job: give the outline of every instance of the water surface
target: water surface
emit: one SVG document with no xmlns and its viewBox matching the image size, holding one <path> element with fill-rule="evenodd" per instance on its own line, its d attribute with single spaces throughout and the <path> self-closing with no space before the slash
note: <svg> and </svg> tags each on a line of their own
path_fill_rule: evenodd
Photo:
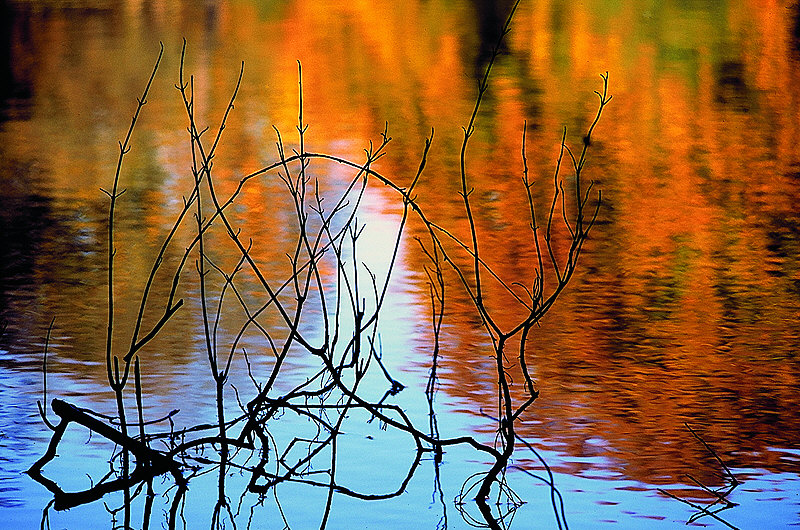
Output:
<svg viewBox="0 0 800 530">
<path fill-rule="evenodd" d="M 530 282 L 535 258 L 522 184 L 521 133 L 527 122 L 527 156 L 538 202 L 547 204 L 562 128 L 577 147 L 595 111 L 601 73 L 609 72 L 613 99 L 593 137 L 586 174 L 603 193 L 603 206 L 574 280 L 536 331 L 530 355 L 541 394 L 520 430 L 553 467 L 571 526 L 672 527 L 689 519 L 691 509 L 656 492 L 659 487 L 686 488 L 688 474 L 717 487 L 716 464 L 683 425 L 690 423 L 744 481 L 724 518 L 740 527 L 785 527 L 800 516 L 799 435 L 800 200 L 800 40 L 798 8 L 793 2 L 571 2 L 524 0 L 495 69 L 468 156 L 474 205 L 484 256 L 502 276 Z M 231 191 L 241 176 L 276 160 L 274 125 L 293 146 L 298 109 L 298 60 L 302 62 L 307 149 L 359 159 L 388 123 L 392 141 L 378 169 L 405 185 L 414 175 L 426 136 L 436 133 L 418 195 L 439 223 L 464 230 L 463 206 L 459 195 L 458 148 L 498 26 L 508 13 L 508 2 L 455 1 L 359 2 L 96 2 L 3 2 L 2 103 L 0 107 L 0 314 L 6 325 L 0 344 L 0 524 L 38 525 L 48 493 L 21 473 L 45 450 L 48 432 L 37 418 L 35 401 L 42 398 L 41 357 L 47 326 L 55 316 L 48 393 L 112 414 L 104 367 L 106 198 L 99 190 L 113 179 L 118 146 L 162 41 L 166 53 L 121 176 L 127 190 L 117 215 L 119 331 L 131 328 L 143 279 L 191 181 L 185 113 L 175 87 L 183 38 L 188 39 L 186 69 L 194 75 L 199 121 L 218 123 L 244 60 L 244 81 L 214 165 L 221 188 Z M 451 284 L 437 396 L 441 430 L 493 439 L 492 424 L 481 412 L 495 408 L 493 365 L 486 339 L 466 296 Z M 403 244 L 382 336 L 388 366 L 409 388 L 396 399 L 424 419 L 424 390 L 431 350 L 426 262 L 412 237 L 423 232 L 413 223 Z M 195 307 L 178 314 L 163 335 L 143 356 L 148 413 L 157 416 L 182 404 L 183 413 L 211 417 L 212 394 Z M 373 505 L 338 499 L 331 526 L 404 527 L 410 517 L 433 529 L 446 512 L 450 529 L 466 526 L 451 502 L 468 473 L 481 469 L 478 456 L 460 448 L 445 455 L 443 505 L 433 498 L 432 464 L 422 468 L 401 498 Z M 254 255 L 277 276 L 283 273 L 292 217 L 282 181 L 274 178 L 256 181 L 242 195 L 236 219 L 255 242 Z M 386 270 L 387 235 L 398 225 L 402 204 L 380 185 L 368 193 L 360 219 L 368 224 L 365 259 Z M 369 485 L 374 469 L 363 470 L 360 453 L 391 463 L 407 439 L 364 429 L 346 461 L 357 480 Z M 518 511 L 512 528 L 552 527 L 549 490 L 525 475 L 512 473 L 512 483 L 528 504 Z M 302 509 L 307 492 L 288 489 L 282 496 L 294 528 L 315 527 L 319 513 Z M 86 447 L 84 433 L 75 433 L 69 448 L 72 461 L 95 470 L 105 465 L 105 452 Z M 74 528 L 93 518 L 111 519 L 100 505 L 50 515 L 53 526 Z M 210 511 L 199 494 L 187 504 L 188 527 L 207 524 Z M 334 166 L 318 166 L 325 192 L 336 193 L 346 176 Z M 505 323 L 517 316 L 494 290 L 487 301 Z M 518 464 L 539 469 L 533 455 L 520 450 Z M 256 520 L 272 521 L 276 511 L 266 506 Z M 404 464 L 385 467 L 389 483 Z M 180 259 L 180 244 L 167 261 Z"/>
</svg>

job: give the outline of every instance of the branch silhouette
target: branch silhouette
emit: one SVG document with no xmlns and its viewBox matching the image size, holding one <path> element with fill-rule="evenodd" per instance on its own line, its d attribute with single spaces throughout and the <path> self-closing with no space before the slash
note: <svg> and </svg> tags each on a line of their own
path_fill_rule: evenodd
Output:
<svg viewBox="0 0 800 530">
<path fill-rule="evenodd" d="M 244 176 L 226 197 L 217 182 L 214 159 L 245 75 L 243 63 L 215 133 L 198 121 L 193 77 L 186 72 L 187 44 L 183 42 L 177 88 L 185 112 L 191 165 L 188 190 L 143 284 L 136 320 L 126 348 L 118 350 L 114 297 L 115 218 L 123 160 L 161 60 L 163 45 L 120 150 L 109 198 L 107 339 L 105 356 L 108 381 L 118 417 L 107 418 L 58 398 L 50 404 L 60 423 L 50 424 L 40 404 L 42 418 L 53 430 L 48 449 L 27 473 L 53 493 L 56 511 L 95 501 L 113 491 L 124 491 L 124 526 L 130 527 L 132 499 L 146 486 L 152 500 L 154 476 L 169 475 L 175 488 L 166 523 L 173 529 L 180 518 L 181 500 L 194 476 L 216 470 L 219 479 L 211 527 L 222 528 L 237 515 L 226 488 L 231 470 L 248 476 L 246 490 L 260 500 L 272 493 L 278 504 L 281 485 L 291 483 L 327 491 L 319 525 L 326 528 L 336 494 L 368 501 L 401 496 L 425 457 L 433 458 L 443 512 L 440 524 L 447 525 L 447 510 L 438 476 L 446 447 L 465 445 L 489 460 L 488 468 L 467 480 L 456 506 L 470 524 L 494 528 L 507 527 L 521 501 L 505 478 L 519 444 L 536 453 L 515 428 L 539 395 L 530 367 L 529 337 L 571 280 L 584 245 L 596 221 L 602 196 L 582 179 L 592 135 L 608 102 L 608 74 L 603 74 L 598 109 L 579 153 L 568 146 L 563 133 L 553 180 L 553 196 L 543 221 L 536 209 L 527 160 L 527 122 L 521 126 L 523 173 L 519 190 L 527 202 L 535 260 L 535 278 L 502 277 L 483 250 L 471 196 L 475 190 L 467 156 L 494 65 L 500 55 L 519 1 L 513 6 L 487 64 L 460 148 L 460 195 L 469 236 L 461 239 L 454 228 L 435 220 L 417 198 L 417 185 L 423 178 L 434 135 L 433 129 L 421 150 L 418 167 L 406 188 L 374 168 L 391 144 L 387 123 L 377 143 L 370 142 L 360 161 L 306 149 L 309 126 L 303 121 L 303 67 L 298 61 L 298 112 L 296 148 L 290 152 L 276 128 L 276 161 Z M 442 328 L 452 289 L 465 293 L 493 349 L 497 438 L 486 443 L 477 436 L 447 436 L 437 422 L 435 399 Z M 415 236 L 428 265 L 423 268 L 429 283 L 431 353 L 426 395 L 429 414 L 422 425 L 391 399 L 406 388 L 388 371 L 378 329 L 410 219 L 422 225 L 424 237 Z M 141 377 L 147 358 L 146 345 L 169 329 L 175 315 L 189 306 L 178 295 L 181 284 L 196 281 L 196 299 L 205 359 L 214 388 L 215 423 L 197 423 L 176 431 L 172 422 L 178 411 L 156 420 L 146 418 Z M 339 439 L 353 417 L 401 433 L 410 441 L 403 478 L 379 491 L 363 491 L 340 478 Z M 231 212 L 248 184 L 267 178 L 281 179 L 293 210 L 291 239 L 286 242 L 287 273 L 278 279 L 253 252 L 254 244 Z M 82 426 L 119 447 L 111 457 L 112 472 L 84 492 L 67 492 L 43 474 L 70 425 Z M 381 184 L 396 194 L 402 213 L 384 275 L 379 277 L 358 259 L 363 226 L 358 220 L 362 199 L 370 184 Z M 176 234 L 187 226 L 193 233 L 170 274 L 170 290 L 158 301 L 153 286 L 168 250 L 177 246 Z M 486 302 L 492 283 L 520 307 L 517 321 L 504 326 Z M 231 417 L 229 380 L 235 358 L 246 364 L 252 388 L 234 388 L 239 411 Z M 350 171 L 344 186 L 326 193 L 314 165 L 335 165 Z M 512 398 L 509 349 L 517 347 L 516 363 L 524 376 L 525 397 L 519 402 Z M 551 485 L 553 509 L 559 528 L 567 526 L 560 497 L 546 463 L 548 478 L 534 477 Z M 386 380 L 387 390 L 379 400 L 363 389 L 366 378 L 375 372 Z M 297 383 L 287 367 L 291 358 L 301 358 L 312 366 L 307 377 Z M 304 420 L 303 432 L 280 432 L 280 419 L 288 414 Z M 566 251 L 558 251 L 551 233 L 558 222 L 569 235 Z M 271 363 L 266 375 L 256 377 L 252 359 L 261 354 Z M 242 343 L 250 334 L 260 337 L 264 352 L 246 351 Z M 124 398 L 131 370 L 134 374 L 135 411 Z M 570 168 L 575 187 L 567 194 L 562 173 Z M 471 495 L 480 513 L 480 520 L 467 513 Z M 225 324 L 237 330 L 232 337 L 221 332 Z M 446 284 L 445 274 L 455 274 L 456 285 Z M 149 499 L 145 519 L 152 517 Z"/>
</svg>

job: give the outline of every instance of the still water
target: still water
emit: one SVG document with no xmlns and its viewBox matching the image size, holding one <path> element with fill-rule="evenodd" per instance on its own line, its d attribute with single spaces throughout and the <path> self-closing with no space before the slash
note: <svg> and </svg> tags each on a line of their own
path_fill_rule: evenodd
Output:
<svg viewBox="0 0 800 530">
<path fill-rule="evenodd" d="M 527 122 L 527 158 L 538 196 L 548 198 L 562 130 L 576 147 L 595 113 L 601 73 L 609 72 L 612 99 L 593 137 L 586 174 L 604 194 L 599 217 L 572 282 L 534 334 L 531 362 L 541 394 L 519 431 L 552 466 L 570 527 L 673 528 L 689 519 L 694 510 L 658 492 L 658 487 L 695 493 L 687 474 L 718 488 L 718 466 L 684 426 L 688 422 L 719 454 L 743 484 L 730 497 L 738 505 L 720 515 L 740 528 L 782 528 L 800 521 L 800 148 L 800 12 L 796 2 L 564 1 L 523 0 L 495 69 L 469 152 L 474 211 L 488 261 L 501 275 L 529 283 L 532 259 L 520 153 L 523 122 Z M 104 366 L 107 200 L 101 192 L 113 178 L 118 148 L 160 45 L 166 52 L 126 160 L 117 229 L 120 327 L 131 327 L 143 279 L 192 179 L 185 112 L 176 89 L 182 39 L 188 39 L 186 69 L 194 76 L 198 121 L 218 123 L 244 60 L 245 77 L 214 166 L 221 186 L 231 192 L 241 176 L 277 160 L 274 126 L 294 143 L 298 109 L 298 59 L 302 64 L 307 149 L 359 160 L 387 123 L 393 140 L 378 169 L 402 183 L 414 176 L 426 137 L 436 131 L 418 194 L 442 225 L 464 228 L 457 155 L 483 70 L 510 2 L 428 0 L 355 2 L 285 1 L 162 2 L 46 1 L 2 1 L 0 135 L 0 315 L 5 326 L 0 351 L 0 526 L 37 527 L 50 494 L 22 473 L 44 452 L 49 433 L 38 418 L 35 401 L 42 398 L 41 354 L 48 324 L 55 317 L 48 381 L 48 394 L 113 414 Z M 486 339 L 466 297 L 453 282 L 444 328 L 437 404 L 441 431 L 493 439 L 492 424 L 481 412 L 495 408 L 493 367 Z M 387 367 L 408 387 L 395 398 L 410 414 L 425 415 L 424 389 L 430 362 L 428 263 L 413 241 L 420 228 L 412 226 L 404 240 L 381 333 Z M 467 476 L 481 469 L 481 458 L 464 448 L 445 453 L 441 497 L 435 493 L 432 465 L 425 462 L 400 498 L 368 504 L 337 498 L 329 528 L 372 528 L 468 526 L 451 503 Z M 186 310 L 144 356 L 146 410 L 153 418 L 176 408 L 193 417 L 213 417 L 213 386 L 204 363 L 196 315 Z M 278 178 L 246 188 L 237 211 L 241 228 L 255 240 L 254 255 L 280 275 L 290 234 L 291 205 Z M 402 481 L 405 438 L 364 428 L 339 464 L 365 485 Z M 359 219 L 367 225 L 363 243 L 379 275 L 402 212 L 397 196 L 378 186 L 366 194 Z M 511 528 L 554 528 L 549 489 L 522 472 L 510 472 L 510 483 L 527 504 L 518 510 Z M 107 455 L 77 431 L 59 451 L 70 459 L 47 471 L 77 489 L 86 474 L 102 473 Z M 293 529 L 319 526 L 313 494 L 296 487 L 282 492 L 282 507 Z M 112 516 L 99 503 L 49 515 L 52 528 L 111 527 Z M 284 524 L 275 506 L 244 499 L 239 520 L 261 529 Z M 184 514 L 189 529 L 209 525 L 202 481 L 191 487 Z M 334 192 L 345 184 L 336 167 L 321 168 L 325 188 Z M 523 450 L 515 463 L 539 473 L 542 466 Z M 516 315 L 490 299 L 502 322 Z M 697 524 L 724 527 L 706 517 Z M 246 372 L 233 380 L 246 385 Z"/>
</svg>

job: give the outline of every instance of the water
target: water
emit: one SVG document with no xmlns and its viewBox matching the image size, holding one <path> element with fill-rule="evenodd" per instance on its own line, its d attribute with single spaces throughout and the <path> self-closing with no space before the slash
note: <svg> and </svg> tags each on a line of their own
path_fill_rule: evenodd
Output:
<svg viewBox="0 0 800 530">
<path fill-rule="evenodd" d="M 798 450 L 800 252 L 800 153 L 795 145 L 800 125 L 798 12 L 793 3 L 721 2 L 598 2 L 522 2 L 478 119 L 468 158 L 483 253 L 503 277 L 530 279 L 533 254 L 521 181 L 521 125 L 527 120 L 527 157 L 538 203 L 547 204 L 562 126 L 576 147 L 594 114 L 601 73 L 609 71 L 612 99 L 592 140 L 586 174 L 603 193 L 604 203 L 574 279 L 534 335 L 530 361 L 542 394 L 519 428 L 554 470 L 570 527 L 676 527 L 694 512 L 656 489 L 690 491 L 687 474 L 718 488 L 717 465 L 683 425 L 695 428 L 743 482 L 730 498 L 739 505 L 720 514 L 741 528 L 786 527 L 800 518 Z M 181 43 L 187 38 L 187 72 L 194 74 L 199 122 L 218 123 L 244 60 L 245 78 L 214 165 L 221 188 L 230 192 L 240 176 L 276 160 L 274 124 L 291 147 L 296 144 L 298 60 L 302 62 L 307 149 L 358 159 L 388 122 L 392 141 L 378 169 L 403 184 L 413 178 L 426 136 L 435 128 L 433 145 L 418 193 L 440 223 L 464 229 L 457 152 L 498 22 L 510 6 L 477 2 L 169 2 L 87 2 L 5 2 L 3 8 L 2 106 L 0 110 L 0 315 L 7 325 L 0 347 L 0 526 L 36 526 L 51 496 L 22 472 L 44 452 L 49 434 L 38 419 L 35 402 L 42 398 L 41 357 L 47 326 L 56 317 L 49 361 L 48 393 L 113 414 L 104 367 L 106 200 L 97 188 L 110 186 L 120 140 L 162 41 L 166 52 L 122 174 L 125 193 L 118 214 L 118 320 L 121 333 L 132 328 L 139 290 L 191 177 L 185 114 L 176 89 Z M 465 296 L 450 282 L 436 405 L 442 434 L 493 438 L 491 422 L 481 412 L 495 408 L 494 377 L 485 338 Z M 381 334 L 388 367 L 408 388 L 395 399 L 424 422 L 424 388 L 430 361 L 430 309 L 424 260 L 411 236 L 424 234 L 413 223 L 404 242 Z M 212 417 L 213 394 L 194 303 L 144 355 L 147 414 L 153 418 L 179 407 L 184 418 Z M 337 496 L 329 527 L 405 527 L 409 518 L 433 529 L 446 512 L 449 529 L 467 526 L 451 502 L 466 478 L 486 464 L 473 452 L 463 448 L 448 450 L 442 470 L 443 504 L 434 492 L 432 463 L 425 460 L 402 496 L 370 504 Z M 254 255 L 275 276 L 285 271 L 291 217 L 282 182 L 274 177 L 248 186 L 236 214 L 243 230 L 255 239 Z M 340 459 L 350 481 L 371 491 L 393 489 L 404 472 L 407 437 L 354 422 Z M 363 258 L 385 271 L 386 243 L 403 206 L 380 185 L 368 193 L 359 219 L 367 224 Z M 76 429 L 50 472 L 78 488 L 84 472 L 102 475 L 108 454 Z M 516 512 L 512 528 L 555 528 L 548 487 L 512 469 L 510 483 L 527 503 Z M 287 486 L 280 496 L 292 528 L 318 527 L 321 511 L 305 509 L 317 491 Z M 207 526 L 213 506 L 205 502 L 215 478 L 193 484 L 184 511 L 188 528 Z M 51 527 L 77 528 L 111 518 L 100 503 L 51 514 Z M 327 193 L 336 193 L 348 175 L 337 166 L 316 166 Z M 516 314 L 494 290 L 487 301 L 503 323 Z M 533 454 L 520 449 L 516 463 L 543 474 Z M 279 521 L 274 505 L 256 510 L 256 521 Z M 183 234 L 166 262 L 175 263 L 189 235 Z M 240 388 L 248 382 L 241 365 L 233 379 Z M 377 378 L 368 391 L 381 394 L 385 383 Z M 308 362 L 298 357 L 292 367 L 301 375 Z M 246 521 L 253 499 L 245 499 L 241 513 Z M 364 452 L 379 465 L 363 466 Z"/>
</svg>

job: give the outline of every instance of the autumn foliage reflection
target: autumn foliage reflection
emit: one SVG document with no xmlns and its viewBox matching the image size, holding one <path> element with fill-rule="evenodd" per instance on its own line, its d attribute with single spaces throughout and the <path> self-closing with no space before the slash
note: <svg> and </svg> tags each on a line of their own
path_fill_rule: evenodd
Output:
<svg viewBox="0 0 800 530">
<path fill-rule="evenodd" d="M 603 185 L 605 205 L 572 284 L 530 342 L 541 392 L 535 416 L 519 425 L 521 432 L 571 456 L 559 469 L 577 475 L 599 469 L 590 459 L 603 458 L 602 471 L 653 485 L 678 481 L 706 457 L 684 430 L 683 421 L 696 425 L 736 465 L 792 472 L 795 461 L 775 448 L 795 448 L 798 437 L 798 292 L 797 139 L 800 123 L 796 9 L 790 2 L 661 3 L 656 10 L 644 3 L 530 1 L 523 5 L 479 121 L 468 158 L 477 191 L 471 196 L 484 252 L 502 278 L 531 273 L 527 215 L 502 216 L 502 212 L 524 212 L 527 205 L 518 190 L 520 125 L 528 119 L 528 158 L 539 212 L 547 207 L 551 164 L 558 155 L 560 124 L 569 123 L 572 145 L 579 146 L 597 71 L 611 69 L 617 98 L 594 145 L 587 175 Z M 103 344 L 103 322 L 93 316 L 106 291 L 88 278 L 103 271 L 104 205 L 96 195 L 113 167 L 112 145 L 151 55 L 129 51 L 150 48 L 156 31 L 176 51 L 181 35 L 198 33 L 186 65 L 195 74 L 198 121 L 217 124 L 230 90 L 230 73 L 245 54 L 249 71 L 214 165 L 220 189 L 230 194 L 240 177 L 274 159 L 272 123 L 289 132 L 296 122 L 296 77 L 291 58 L 301 57 L 306 68 L 308 139 L 319 150 L 354 159 L 387 118 L 392 125 L 391 155 L 375 162 L 384 175 L 412 175 L 429 123 L 438 126 L 425 178 L 420 181 L 418 201 L 464 237 L 468 232 L 458 191 L 460 129 L 472 98 L 476 41 L 471 2 L 332 3 L 299 0 L 265 13 L 250 2 L 184 3 L 122 2 L 124 15 L 107 8 L 76 17 L 57 11 L 13 25 L 11 70 L 30 86 L 31 111 L 22 103 L 12 112 L 34 112 L 30 119 L 4 124 L 2 164 L 15 167 L 6 188 L 21 199 L 7 200 L 3 227 L 19 225 L 40 252 L 20 270 L 38 281 L 29 294 L 5 297 L 10 335 L 40 338 L 53 313 L 70 333 L 50 360 L 52 371 L 77 374 L 80 381 L 103 381 L 105 374 L 92 363 Z M 118 246 L 118 329 L 133 328 L 140 284 L 185 187 L 185 169 L 191 165 L 182 107 L 172 104 L 171 81 L 153 88 L 134 151 L 127 157 L 127 193 L 120 205 L 119 232 L 129 244 Z M 465 415 L 494 409 L 492 351 L 454 274 L 446 272 L 449 320 L 441 328 L 440 389 Z M 284 270 L 288 199 L 282 182 L 275 178 L 251 180 L 231 214 L 254 239 L 252 255 L 279 276 Z M 178 312 L 171 321 L 172 335 L 153 339 L 145 381 L 163 392 L 163 408 L 200 386 L 177 377 L 202 346 L 193 298 L 185 297 L 193 312 Z M 430 321 L 428 277 L 420 272 L 409 286 L 420 321 Z M 392 191 L 376 187 L 377 210 L 389 217 L 403 212 Z M 195 236 L 189 231 L 179 233 L 164 262 L 174 265 Z M 429 264 L 425 254 L 403 251 L 399 263 L 414 272 Z M 334 170 L 320 184 L 336 191 L 346 174 Z M 508 325 L 501 297 L 486 296 L 502 311 L 495 318 Z M 251 293 L 259 285 L 244 271 L 237 275 Z M 217 256 L 224 271 L 235 267 L 237 256 Z M 427 233 L 411 218 L 407 233 L 422 237 Z M 199 287 L 188 277 L 180 290 L 191 295 Z M 427 356 L 430 341 L 420 334 L 417 349 Z M 236 42 L 236 54 L 217 46 L 222 40 Z M 79 389 L 88 400 L 97 391 L 87 385 Z M 492 435 L 494 424 L 487 420 L 480 435 Z M 524 388 L 514 384 L 515 399 L 524 398 Z M 40 315 L 30 312 L 40 303 L 48 308 Z M 270 326 L 281 324 L 270 312 Z"/>
</svg>

